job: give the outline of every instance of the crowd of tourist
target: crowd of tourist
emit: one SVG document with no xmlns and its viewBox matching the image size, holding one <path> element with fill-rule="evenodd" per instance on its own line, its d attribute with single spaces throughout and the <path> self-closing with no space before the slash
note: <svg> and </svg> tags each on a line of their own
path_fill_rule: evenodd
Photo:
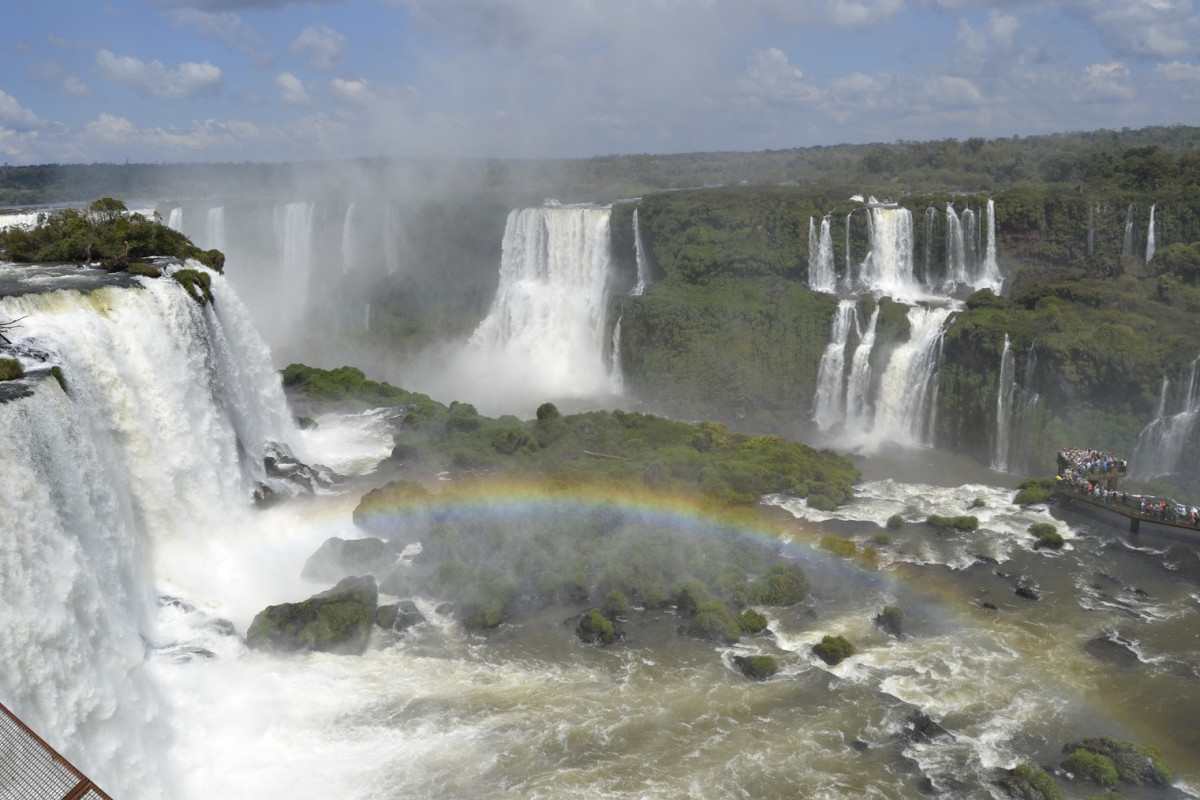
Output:
<svg viewBox="0 0 1200 800">
<path fill-rule="evenodd" d="M 1069 489 L 1106 504 L 1123 506 L 1128 510 L 1154 520 L 1189 524 L 1200 527 L 1200 509 L 1194 506 L 1189 507 L 1167 498 L 1138 495 L 1107 488 L 1103 485 L 1106 478 L 1113 478 L 1125 475 L 1127 468 L 1127 461 L 1102 451 L 1094 449 L 1063 447 L 1058 454 L 1058 484 L 1060 488 Z"/>
</svg>

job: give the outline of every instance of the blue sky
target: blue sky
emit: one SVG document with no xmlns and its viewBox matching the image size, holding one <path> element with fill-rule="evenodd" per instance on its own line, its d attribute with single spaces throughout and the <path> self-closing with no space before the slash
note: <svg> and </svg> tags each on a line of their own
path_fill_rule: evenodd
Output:
<svg viewBox="0 0 1200 800">
<path fill-rule="evenodd" d="M 822 144 L 1002 136 L 1176 123 L 1200 124 L 1200 15 L 1189 0 L 527 0 L 44 0 L 6 11 L 0 33 L 0 163 L 271 161 L 356 156 L 581 157 L 613 154 L 775 149 Z"/>
</svg>

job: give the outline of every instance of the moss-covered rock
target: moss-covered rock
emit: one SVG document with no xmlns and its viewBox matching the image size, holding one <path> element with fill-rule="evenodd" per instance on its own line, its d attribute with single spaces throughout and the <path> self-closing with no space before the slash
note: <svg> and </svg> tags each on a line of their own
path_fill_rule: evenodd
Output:
<svg viewBox="0 0 1200 800">
<path fill-rule="evenodd" d="M 739 626 L 744 634 L 753 635 L 766 631 L 768 622 L 766 616 L 753 609 L 746 609 L 738 615 L 737 620 Z"/>
<path fill-rule="evenodd" d="M 856 652 L 854 645 L 840 635 L 825 635 L 819 643 L 813 646 L 812 651 L 821 659 L 831 666 L 836 665 Z"/>
<path fill-rule="evenodd" d="M 769 655 L 754 655 L 750 656 L 735 656 L 732 661 L 746 677 L 752 680 L 766 680 L 777 674 L 779 667 L 777 659 Z"/>
<path fill-rule="evenodd" d="M 1169 786 L 1174 779 L 1174 771 L 1157 748 L 1139 745 L 1132 742 L 1115 740 L 1108 737 L 1091 737 L 1064 745 L 1063 752 L 1068 754 L 1067 763 L 1068 768 L 1105 786 L 1115 786 L 1119 781 L 1137 785 L 1147 784 L 1162 787 Z"/>
<path fill-rule="evenodd" d="M 25 374 L 23 369 L 19 361 L 14 358 L 0 358 L 0 381 L 15 380 L 23 378 Z"/>
<path fill-rule="evenodd" d="M 790 562 L 778 562 L 766 574 L 750 583 L 747 588 L 748 601 L 758 605 L 781 606 L 795 605 L 806 599 L 809 592 L 809 578 L 801 566 Z"/>
<path fill-rule="evenodd" d="M 933 527 L 963 531 L 973 531 L 978 529 L 978 518 L 972 515 L 943 516 L 935 515 L 929 515 L 925 523 Z"/>
<path fill-rule="evenodd" d="M 385 538 L 393 543 L 412 543 L 420 540 L 428 532 L 428 521 L 425 513 L 427 505 L 432 496 L 426 488 L 417 482 L 399 480 L 391 482 L 364 495 L 353 511 L 352 518 L 355 525 L 365 531 Z"/>
<path fill-rule="evenodd" d="M 307 650 L 345 654 L 360 654 L 365 651 L 377 608 L 378 593 L 374 577 L 347 577 L 331 589 L 298 603 L 285 603 L 267 607 L 255 617 L 247 633 L 247 645 L 255 649 L 278 651 L 292 651 Z"/>
<path fill-rule="evenodd" d="M 876 626 L 890 635 L 898 638 L 902 632 L 903 611 L 899 607 L 892 605 L 888 605 L 883 607 L 880 613 L 873 618 L 873 621 Z"/>
<path fill-rule="evenodd" d="M 190 269 L 178 269 L 171 275 L 187 292 L 191 298 L 202 306 L 214 301 L 211 289 L 211 275 L 205 271 Z"/>
<path fill-rule="evenodd" d="M 1021 764 L 1014 768 L 1009 776 L 998 781 L 999 785 L 1012 797 L 1018 800 L 1062 800 L 1062 795 L 1050 774 L 1041 769 L 1034 769 L 1025 764 Z"/>
<path fill-rule="evenodd" d="M 389 631 L 402 632 L 414 626 L 426 622 L 425 618 L 412 600 L 403 600 L 398 603 L 378 607 L 374 619 L 376 626 Z"/>
<path fill-rule="evenodd" d="M 586 643 L 597 643 L 608 645 L 613 644 L 616 640 L 618 635 L 617 630 L 613 622 L 599 608 L 593 608 L 582 616 L 575 630 L 577 636 Z"/>
</svg>

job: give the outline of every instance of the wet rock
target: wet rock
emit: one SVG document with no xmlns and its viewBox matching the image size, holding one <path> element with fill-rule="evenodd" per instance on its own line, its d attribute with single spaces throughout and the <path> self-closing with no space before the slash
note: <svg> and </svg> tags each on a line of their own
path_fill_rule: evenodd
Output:
<svg viewBox="0 0 1200 800">
<path fill-rule="evenodd" d="M 1085 652 L 1100 661 L 1119 668 L 1126 669 L 1136 667 L 1142 663 L 1134 650 L 1131 642 L 1115 634 L 1103 634 L 1088 641 L 1083 648 Z"/>
<path fill-rule="evenodd" d="M 924 711 L 918 709 L 911 712 L 907 717 L 901 731 L 901 735 L 913 742 L 927 743 L 939 738 L 946 737 L 952 741 L 956 738 L 948 731 L 935 721 Z"/>
<path fill-rule="evenodd" d="M 1025 576 L 1021 576 L 1017 580 L 1014 592 L 1017 596 L 1033 601 L 1037 601 L 1041 599 L 1042 593 L 1039 586 L 1031 579 Z"/>
<path fill-rule="evenodd" d="M 999 611 L 998 607 L 994 604 L 987 601 L 985 601 L 980 604 L 981 609 L 992 611 Z"/>
<path fill-rule="evenodd" d="M 255 617 L 247 633 L 247 645 L 255 649 L 277 651 L 307 650 L 348 654 L 360 654 L 365 651 L 376 612 L 378 595 L 375 580 L 370 575 L 345 578 L 331 589 L 298 603 L 286 603 L 267 607 Z"/>
<path fill-rule="evenodd" d="M 382 629 L 402 632 L 413 626 L 426 622 L 426 620 L 412 600 L 403 600 L 398 603 L 378 607 L 375 616 L 375 624 Z"/>
<path fill-rule="evenodd" d="M 599 643 L 607 645 L 613 643 L 619 638 L 619 634 L 614 624 L 596 607 L 581 616 L 576 628 L 576 635 L 583 641 L 587 643 Z"/>
<path fill-rule="evenodd" d="M 865 752 L 870 749 L 870 745 L 865 741 L 855 738 L 857 739 L 852 740 L 850 744 L 851 748 L 858 752 Z"/>
<path fill-rule="evenodd" d="M 885 606 L 879 614 L 872 618 L 872 622 L 881 630 L 894 637 L 901 637 L 902 630 L 903 612 L 899 607 L 893 606 Z"/>
<path fill-rule="evenodd" d="M 395 563 L 397 555 L 396 549 L 381 539 L 371 538 L 346 540 L 331 536 L 306 562 L 300 575 L 303 579 L 320 583 L 332 583 L 354 575 L 379 574 Z"/>
<path fill-rule="evenodd" d="M 777 673 L 779 668 L 777 660 L 773 656 L 767 655 L 756 655 L 752 656 L 735 656 L 732 661 L 746 677 L 755 680 L 766 680 L 772 677 Z"/>
</svg>

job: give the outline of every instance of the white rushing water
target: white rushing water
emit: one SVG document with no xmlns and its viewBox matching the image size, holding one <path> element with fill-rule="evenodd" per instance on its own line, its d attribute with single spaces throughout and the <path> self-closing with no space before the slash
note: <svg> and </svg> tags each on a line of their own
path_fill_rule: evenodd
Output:
<svg viewBox="0 0 1200 800">
<path fill-rule="evenodd" d="M 1139 433 L 1133 457 L 1130 461 L 1132 476 L 1142 481 L 1159 476 L 1172 474 L 1178 470 L 1185 448 L 1189 446 L 1194 428 L 1200 415 L 1200 375 L 1200 356 L 1191 362 L 1182 390 L 1176 397 L 1171 398 L 1171 383 L 1165 374 L 1160 390 L 1158 408 L 1155 416 Z"/>
<path fill-rule="evenodd" d="M 826 430 L 845 420 L 845 353 L 851 331 L 854 327 L 857 314 L 855 300 L 841 299 L 838 304 L 832 323 L 831 341 L 826 347 L 819 366 L 814 406 L 814 420 L 822 430 Z"/>
<path fill-rule="evenodd" d="M 822 218 L 818 235 L 814 218 L 810 217 L 809 228 L 809 288 L 815 291 L 832 293 L 836 290 L 837 281 L 831 237 L 830 215 Z"/>
<path fill-rule="evenodd" d="M 1015 366 L 1015 359 L 1012 353 L 1009 336 L 1006 332 L 997 383 L 995 442 L 993 446 L 992 469 L 999 471 L 1007 471 L 1010 439 L 1010 429 L 1014 409 L 1013 404 L 1016 385 Z"/>
<path fill-rule="evenodd" d="M 6 318 L 23 318 L 11 337 L 30 378 L 31 395 L 0 404 L 0 512 L 0 583 L 6 600 L 0 610 L 0 685 L 7 704 L 115 797 L 175 796 L 165 764 L 169 703 L 145 672 L 146 644 L 155 641 L 155 582 L 170 581 L 172 549 L 193 543 L 248 510 L 251 490 L 265 476 L 261 458 L 266 442 L 286 443 L 297 436 L 266 349 L 241 305 L 221 277 L 213 275 L 214 303 L 203 308 L 170 279 L 143 280 L 143 289 L 100 288 L 88 293 L 55 291 L 3 298 L 0 307 Z M 37 378 L 50 364 L 61 368 L 67 392 L 52 377 Z"/>
<path fill-rule="evenodd" d="M 611 269 L 608 207 L 551 206 L 511 211 L 505 229 L 497 290 L 489 312 L 447 368 L 447 378 L 478 386 L 481 380 L 489 386 L 488 397 L 477 404 L 487 413 L 523 413 L 528 416 L 542 401 L 613 395 L 619 392 L 620 375 L 614 374 L 607 314 Z M 444 389 L 444 396 L 459 396 L 460 385 Z"/>
<path fill-rule="evenodd" d="M 1145 255 L 1145 262 L 1148 263 L 1153 259 L 1156 249 L 1155 214 L 1156 205 L 1152 204 L 1150 209 L 1147 233 L 1147 237 Z"/>
<path fill-rule="evenodd" d="M 647 261 L 640 226 L 637 209 L 635 208 L 632 215 L 632 222 L 634 238 L 637 280 L 631 294 L 635 296 L 644 295 L 650 285 L 649 267 Z"/>
</svg>

